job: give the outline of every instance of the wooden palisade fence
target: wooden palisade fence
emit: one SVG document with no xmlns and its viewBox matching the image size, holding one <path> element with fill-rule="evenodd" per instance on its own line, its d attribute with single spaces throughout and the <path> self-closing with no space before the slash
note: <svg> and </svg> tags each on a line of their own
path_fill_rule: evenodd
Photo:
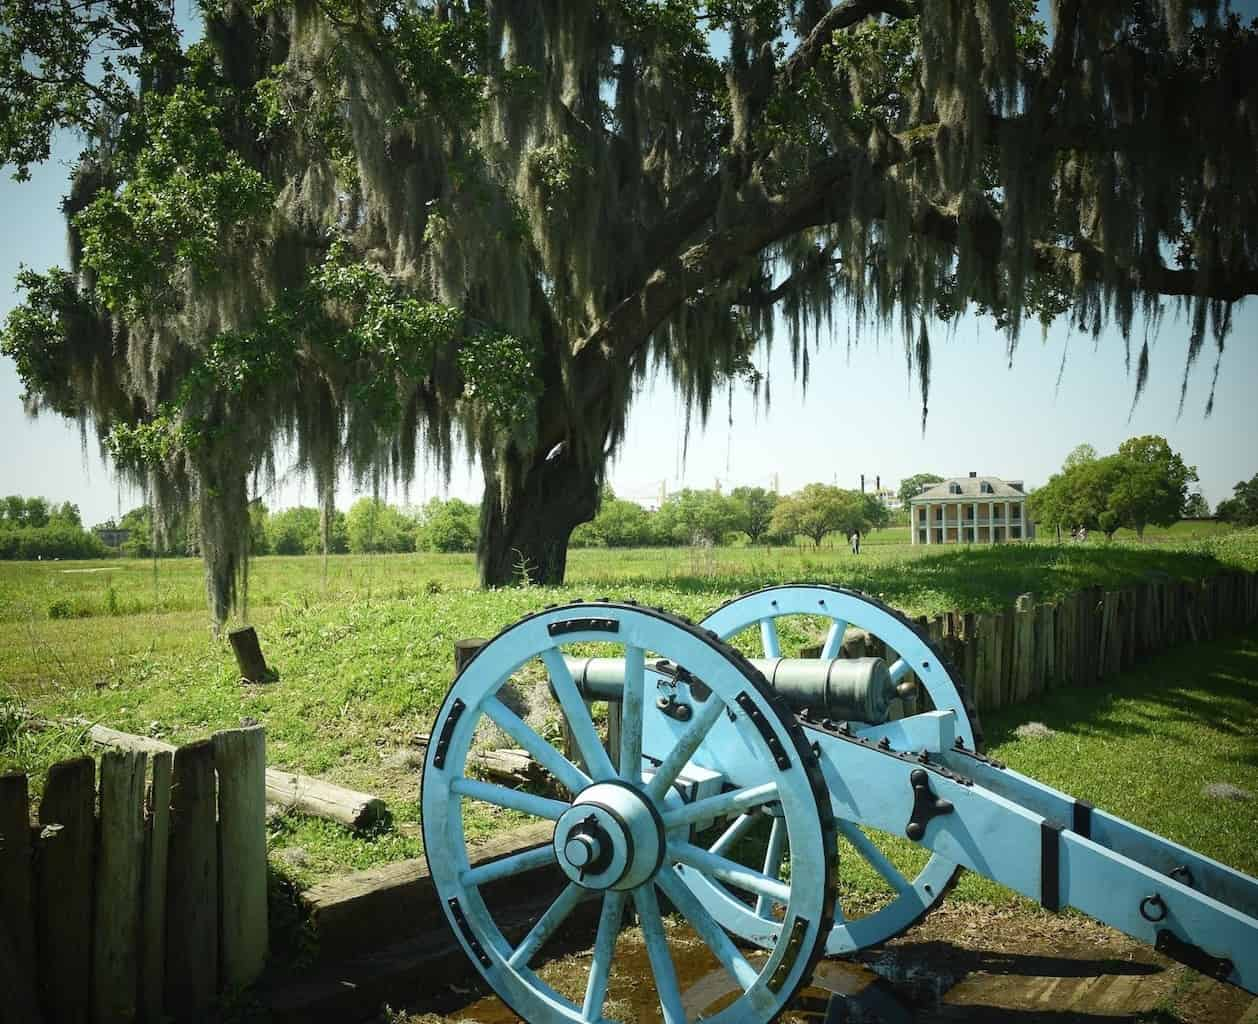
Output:
<svg viewBox="0 0 1258 1024">
<path fill-rule="evenodd" d="M 221 996 L 248 986 L 262 970 L 267 955 L 267 888 L 264 729 L 231 730 L 169 752 L 105 751 L 100 760 L 98 799 L 95 763 L 89 756 L 59 763 L 49 770 L 35 825 L 31 821 L 26 775 L 0 775 L 0 1019 L 31 1024 L 108 1024 L 199 1016 Z"/>
<path fill-rule="evenodd" d="M 972 699 L 980 710 L 1018 704 L 1057 686 L 1086 685 L 1129 668 L 1143 658 L 1176 645 L 1196 642 L 1258 622 L 1258 573 L 1234 572 L 1194 581 L 1159 580 L 1111 591 L 1096 587 L 1075 592 L 1054 603 L 1035 604 L 1031 594 L 1019 598 L 1016 607 L 993 613 L 949 613 L 916 621 L 951 660 L 969 686 Z M 849 633 L 850 654 L 882 655 L 878 642 L 858 633 Z"/>
</svg>

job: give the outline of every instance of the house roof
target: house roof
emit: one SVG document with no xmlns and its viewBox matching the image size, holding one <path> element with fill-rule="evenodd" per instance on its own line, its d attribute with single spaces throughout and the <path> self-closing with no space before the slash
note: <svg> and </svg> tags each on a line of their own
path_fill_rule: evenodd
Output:
<svg viewBox="0 0 1258 1024">
<path fill-rule="evenodd" d="M 928 487 L 909 500 L 913 503 L 940 500 L 955 500 L 958 496 L 983 497 L 1027 497 L 1020 486 L 1021 482 L 1017 480 L 1018 486 L 999 478 L 984 476 L 966 476 L 949 479 Z M 960 485 L 960 495 L 952 492 L 949 487 L 954 484 Z M 991 492 L 984 492 L 981 486 L 984 482 L 991 485 Z"/>
</svg>

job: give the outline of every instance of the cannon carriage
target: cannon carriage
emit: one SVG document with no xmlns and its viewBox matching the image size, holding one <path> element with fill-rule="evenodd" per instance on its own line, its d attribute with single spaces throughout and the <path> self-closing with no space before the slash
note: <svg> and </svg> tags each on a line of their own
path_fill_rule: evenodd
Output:
<svg viewBox="0 0 1258 1024">
<path fill-rule="evenodd" d="M 964 866 L 1054 909 L 1076 908 L 1213 977 L 1258 992 L 1258 881 L 1026 777 L 982 755 L 979 725 L 958 674 L 906 618 L 865 595 L 835 587 L 787 584 L 728 601 L 699 624 L 631 603 L 605 601 L 550 607 L 505 629 L 462 668 L 437 715 L 421 793 L 426 855 L 450 925 L 472 962 L 504 1001 L 529 1022 L 602 1022 L 618 934 L 631 908 L 640 926 L 664 1021 L 766 1022 L 778 1017 L 821 956 L 850 954 L 898 935 L 938 904 Z M 485 865 L 470 866 L 463 805 L 477 801 L 555 823 L 552 842 Z M 549 864 L 564 874 L 567 886 L 521 941 L 509 941 L 480 893 L 482 886 Z M 547 985 L 530 966 L 578 904 L 598 900 L 598 925 L 584 993 L 564 995 Z M 660 898 L 682 916 L 733 980 L 734 995 L 700 1007 L 682 992 L 671 958 Z M 489 723 L 530 753 L 555 781 L 554 795 L 543 796 L 486 782 L 468 773 L 476 729 Z M 571 740 L 571 757 L 545 739 L 504 701 L 503 685 L 534 660 L 542 662 Z M 836 885 L 839 847 L 885 887 L 885 898 L 874 907 L 844 907 Z M 779 632 L 784 616 L 818 616 L 828 627 L 816 658 L 783 658 Z M 851 657 L 843 643 L 852 628 L 878 638 L 886 657 Z M 607 743 L 590 715 L 589 701 L 607 701 L 619 711 Z M 749 630 L 759 632 L 760 656 L 749 660 L 727 641 Z"/>
</svg>

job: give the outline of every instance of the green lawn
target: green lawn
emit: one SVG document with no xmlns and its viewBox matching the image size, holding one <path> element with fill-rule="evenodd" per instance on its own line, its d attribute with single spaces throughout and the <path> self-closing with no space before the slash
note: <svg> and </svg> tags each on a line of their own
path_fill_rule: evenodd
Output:
<svg viewBox="0 0 1258 1024">
<path fill-rule="evenodd" d="M 273 846 L 301 846 L 308 856 L 292 873 L 302 879 L 418 853 L 417 771 L 405 763 L 415 735 L 426 732 L 452 677 L 452 641 L 463 636 L 488 635 L 545 604 L 580 597 L 632 598 L 698 619 L 729 597 L 775 581 L 806 579 L 855 585 L 913 613 L 1001 607 L 1026 590 L 1048 598 L 1091 584 L 1118 585 L 1156 575 L 1193 578 L 1233 565 L 1258 566 L 1258 532 L 1174 544 L 1009 545 L 996 548 L 933 549 L 874 543 L 859 558 L 839 549 L 574 550 L 567 587 L 479 591 L 471 556 L 410 555 L 331 558 L 324 578 L 322 558 L 259 558 L 251 573 L 251 618 L 281 679 L 268 687 L 240 687 L 228 645 L 212 636 L 204 611 L 200 564 L 192 560 L 162 560 L 154 582 L 152 563 L 2 563 L 0 576 L 0 770 L 29 769 L 38 792 L 46 765 L 81 748 L 75 730 L 24 728 L 18 711 L 52 717 L 74 715 L 181 743 L 253 718 L 268 726 L 269 762 L 381 794 L 394 810 L 394 827 L 364 841 L 323 823 L 288 817 L 274 827 Z M 1155 716 L 1190 711 L 1200 719 L 1186 743 L 1194 758 L 1213 757 L 1241 742 L 1238 694 L 1256 677 L 1252 644 L 1239 654 L 1217 647 L 1221 676 L 1173 670 L 1156 705 L 1121 705 L 1096 690 L 1053 699 L 1045 708 L 1007 713 L 987 725 L 1008 760 L 1043 755 L 1082 775 L 1064 780 L 1081 795 L 1126 814 L 1107 792 L 1089 793 L 1088 764 L 1107 759 L 1160 766 L 1136 792 L 1135 808 L 1175 823 L 1195 810 L 1167 797 L 1142 804 L 1150 785 L 1182 790 L 1191 765 L 1178 765 L 1168 748 L 1181 735 Z M 1003 737 L 1023 714 L 1053 722 L 1074 714 L 1079 727 L 1027 750 Z M 1221 834 L 1202 834 L 1200 845 L 1228 860 L 1234 849 Z M 83 617 L 49 619 L 48 606 L 54 600 L 68 601 Z M 1158 661 L 1142 686 L 1162 692 L 1163 669 Z M 1131 714 L 1155 739 L 1117 724 Z M 1200 827 L 1185 819 L 1186 841 L 1197 844 Z M 1243 766 L 1255 791 L 1253 749 Z M 807 637 L 785 632 L 786 649 Z M 500 828 L 501 820 L 485 819 L 476 828 Z M 1056 781 L 1033 762 L 1031 773 Z"/>
</svg>

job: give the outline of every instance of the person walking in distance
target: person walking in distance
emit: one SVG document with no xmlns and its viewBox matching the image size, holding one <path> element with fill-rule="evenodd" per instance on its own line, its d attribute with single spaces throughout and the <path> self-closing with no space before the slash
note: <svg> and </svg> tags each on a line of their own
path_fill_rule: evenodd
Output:
<svg viewBox="0 0 1258 1024">
<path fill-rule="evenodd" d="M 853 531 L 850 537 L 850 542 L 851 550 L 854 555 L 859 555 L 860 551 L 860 535 L 858 531 Z"/>
</svg>

